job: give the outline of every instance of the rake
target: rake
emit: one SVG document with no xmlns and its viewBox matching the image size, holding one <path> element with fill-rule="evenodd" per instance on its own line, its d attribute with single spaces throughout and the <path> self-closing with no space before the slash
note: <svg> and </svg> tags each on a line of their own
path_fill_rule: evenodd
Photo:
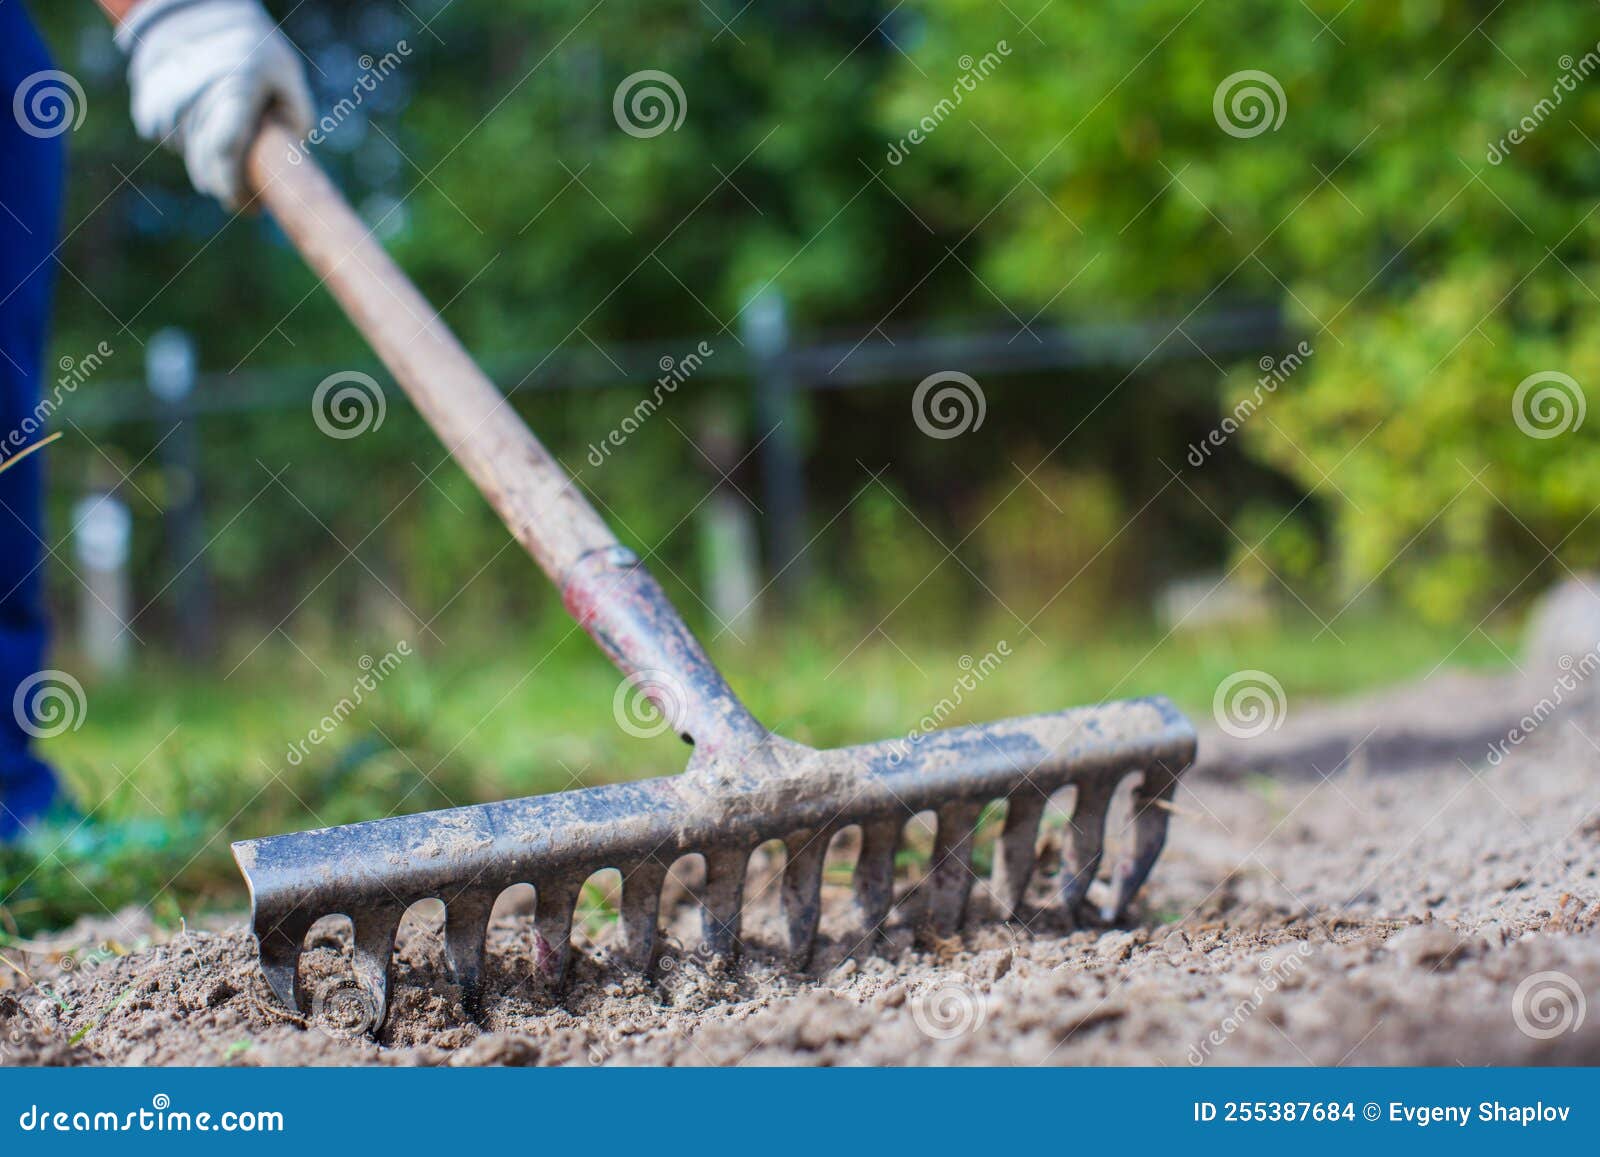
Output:
<svg viewBox="0 0 1600 1157">
<path fill-rule="evenodd" d="M 248 154 L 248 172 L 258 195 L 509 529 L 560 589 L 567 610 L 622 672 L 631 694 L 646 700 L 694 750 L 682 774 L 237 842 L 232 851 L 248 886 L 262 970 L 273 993 L 300 1011 L 308 995 L 297 971 L 303 940 L 317 918 L 341 913 L 352 921 L 354 961 L 374 1028 L 384 1021 L 395 940 L 404 913 L 420 899 L 443 901 L 445 960 L 469 1010 L 479 1006 L 489 920 L 498 894 L 516 883 L 534 886 L 535 972 L 554 988 L 568 976 L 572 920 L 581 886 L 597 870 L 616 869 L 622 878 L 618 935 L 622 962 L 646 971 L 656 962 L 660 895 L 670 866 L 683 855 L 703 856 L 701 950 L 716 961 L 738 952 L 747 862 L 758 844 L 780 839 L 787 848 L 779 887 L 787 952 L 798 968 L 807 966 L 818 933 L 824 856 L 834 833 L 856 826 L 862 836 L 852 883 L 867 944 L 893 908 L 895 855 L 908 819 L 927 810 L 936 813 L 935 843 L 914 916 L 920 926 L 945 937 L 960 929 L 976 877 L 972 867 L 973 837 L 984 805 L 1004 799 L 1007 812 L 987 887 L 1002 915 L 1015 917 L 1038 860 L 1038 828 L 1051 793 L 1073 784 L 1076 798 L 1059 871 L 1060 904 L 1072 916 L 1084 910 L 1101 864 L 1108 807 L 1119 783 L 1132 777 L 1133 834 L 1110 874 L 1100 916 L 1117 920 L 1147 877 L 1165 842 L 1169 800 L 1196 750 L 1194 728 L 1165 698 L 1153 697 L 945 730 L 855 747 L 820 751 L 774 735 L 745 709 L 640 561 L 613 536 L 574 483 L 513 411 L 328 180 L 281 125 L 268 121 Z"/>
</svg>

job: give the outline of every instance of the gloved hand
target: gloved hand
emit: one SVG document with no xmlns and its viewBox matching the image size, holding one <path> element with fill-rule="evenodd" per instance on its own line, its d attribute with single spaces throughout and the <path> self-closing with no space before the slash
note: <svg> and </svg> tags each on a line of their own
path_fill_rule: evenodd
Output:
<svg viewBox="0 0 1600 1157">
<path fill-rule="evenodd" d="M 269 104 L 296 134 L 303 135 L 313 122 L 312 102 L 299 55 L 258 0 L 143 0 L 130 10 L 116 30 L 116 43 L 128 55 L 133 121 L 142 138 L 161 142 L 181 153 L 194 186 L 236 210 L 244 200 L 243 157 Z"/>
</svg>

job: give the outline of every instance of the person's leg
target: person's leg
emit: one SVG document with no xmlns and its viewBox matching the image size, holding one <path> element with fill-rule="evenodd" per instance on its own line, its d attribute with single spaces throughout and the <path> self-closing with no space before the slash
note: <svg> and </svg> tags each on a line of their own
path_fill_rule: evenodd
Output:
<svg viewBox="0 0 1600 1157">
<path fill-rule="evenodd" d="M 24 122 L 24 118 L 0 115 L 0 334 L 0 467 L 8 466 L 15 451 L 13 431 L 29 445 L 43 436 L 35 412 L 39 399 L 59 225 L 63 151 L 61 139 Z M 34 454 L 0 471 L 0 841 L 16 836 L 55 802 L 59 786 L 49 767 L 29 751 L 27 732 L 15 702 L 19 687 L 44 666 L 47 626 L 43 610 L 43 454 Z M 0 2 L 0 95 L 14 95 L 28 78 L 51 67 L 49 57 L 18 0 Z"/>
</svg>

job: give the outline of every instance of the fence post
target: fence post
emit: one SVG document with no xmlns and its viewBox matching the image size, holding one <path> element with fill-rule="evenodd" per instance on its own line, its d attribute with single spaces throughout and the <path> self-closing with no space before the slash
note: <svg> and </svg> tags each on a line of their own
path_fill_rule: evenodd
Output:
<svg viewBox="0 0 1600 1157">
<path fill-rule="evenodd" d="M 742 331 L 754 369 L 754 406 L 760 449 L 762 486 L 769 566 L 784 597 L 790 600 L 805 588 L 811 567 L 803 550 L 806 514 L 806 493 L 800 449 L 802 411 L 789 352 L 789 333 L 786 304 L 780 292 L 770 288 L 757 293 L 742 313 Z"/>
<path fill-rule="evenodd" d="M 728 477 L 741 458 L 741 422 L 726 396 L 718 393 L 701 411 L 696 440 L 718 476 L 712 494 L 700 510 L 701 531 L 699 537 L 702 576 L 707 602 L 721 629 L 725 628 L 736 636 L 758 622 L 760 583 L 758 534 L 751 505 Z"/>
<path fill-rule="evenodd" d="M 168 497 L 163 511 L 166 551 L 174 576 L 172 584 L 180 654 L 190 661 L 199 662 L 211 657 L 213 642 L 212 588 L 205 552 L 197 423 L 189 401 L 197 380 L 196 348 L 189 334 L 177 328 L 164 328 L 152 336 L 146 348 L 147 385 L 160 407 L 164 424 L 175 424 L 160 446 Z"/>
<path fill-rule="evenodd" d="M 129 620 L 131 599 L 127 566 L 129 556 L 132 521 L 129 509 L 112 491 L 92 491 L 76 503 L 72 512 L 74 554 L 84 573 L 79 602 L 78 625 L 79 645 L 90 668 L 98 674 L 116 674 L 127 667 L 130 634 L 125 628 Z"/>
</svg>

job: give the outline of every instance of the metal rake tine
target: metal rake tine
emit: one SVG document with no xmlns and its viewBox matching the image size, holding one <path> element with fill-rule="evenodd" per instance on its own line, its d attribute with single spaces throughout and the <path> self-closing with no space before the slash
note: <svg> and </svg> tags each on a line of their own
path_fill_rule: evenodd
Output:
<svg viewBox="0 0 1600 1157">
<path fill-rule="evenodd" d="M 310 926 L 310 921 L 289 917 L 258 935 L 260 961 L 263 974 L 272 992 L 289 1008 L 299 1013 L 306 1012 L 305 992 L 299 977 L 298 964 L 305 935 Z"/>
<path fill-rule="evenodd" d="M 786 858 L 782 881 L 782 904 L 787 930 L 787 950 L 795 968 L 803 969 L 809 965 L 820 919 L 822 875 L 831 830 L 797 832 L 785 840 Z"/>
<path fill-rule="evenodd" d="M 573 917 L 581 885 L 570 881 L 561 881 L 553 884 L 536 884 L 535 920 L 537 968 L 542 978 L 549 984 L 559 985 L 564 981 L 571 956 L 571 934 Z"/>
<path fill-rule="evenodd" d="M 738 953 L 741 916 L 746 869 L 751 849 L 740 847 L 705 852 L 706 882 L 702 900 L 702 939 L 706 952 L 714 957 L 729 958 Z"/>
<path fill-rule="evenodd" d="M 854 886 L 870 942 L 894 906 L 895 858 L 906 816 L 932 810 L 940 817 L 934 864 L 918 890 L 924 922 L 944 934 L 959 928 L 970 893 L 973 830 L 986 800 L 1018 797 L 1001 847 L 1000 892 L 1014 899 L 1026 882 L 1026 836 L 1035 806 L 1026 789 L 1042 794 L 1077 783 L 1080 799 L 1065 862 L 1062 899 L 1080 908 L 1103 853 L 1105 811 L 1119 779 L 1144 772 L 1133 851 L 1116 873 L 1111 904 L 1124 908 L 1159 853 L 1168 813 L 1159 805 L 1193 755 L 1193 730 L 1168 702 L 1151 698 L 930 733 L 909 753 L 899 740 L 822 752 L 770 738 L 753 754 L 709 756 L 700 744 L 687 772 L 673 779 L 629 782 L 241 842 L 233 850 L 251 888 L 252 916 L 269 982 L 286 1003 L 295 1002 L 298 948 L 310 921 L 326 913 L 355 913 L 363 969 L 388 1005 L 387 957 L 404 907 L 426 897 L 446 900 L 446 936 L 460 977 L 471 980 L 490 890 L 519 879 L 536 884 L 539 971 L 558 983 L 569 969 L 571 922 L 579 888 L 598 864 L 638 865 L 624 887 L 623 948 L 648 964 L 658 932 L 661 862 L 696 853 L 705 856 L 707 879 L 701 896 L 704 953 L 727 956 L 737 952 L 749 853 L 764 840 L 786 839 L 791 853 L 786 869 L 793 944 L 802 957 L 808 936 L 815 942 L 812 892 L 826 833 L 853 823 L 863 830 Z M 794 844 L 801 833 L 817 833 L 815 840 Z"/>
<path fill-rule="evenodd" d="M 878 936 L 893 904 L 894 896 L 894 863 L 903 824 L 896 818 L 867 820 L 861 824 L 861 848 L 854 876 L 854 888 L 864 936 L 869 941 Z"/>
<path fill-rule="evenodd" d="M 1008 800 L 1005 826 L 998 843 L 990 886 L 991 895 L 1007 919 L 1019 919 L 1023 897 L 1037 863 L 1037 843 L 1039 824 L 1048 800 L 1029 782 L 1018 788 Z"/>
<path fill-rule="evenodd" d="M 1060 890 L 1062 905 L 1069 919 L 1077 920 L 1083 903 L 1099 869 L 1103 855 L 1106 820 L 1115 785 L 1096 782 L 1079 782 L 1067 840 L 1062 849 Z"/>
<path fill-rule="evenodd" d="M 404 913 L 404 908 L 386 905 L 368 910 L 353 920 L 354 926 L 353 960 L 357 977 L 372 997 L 372 1026 L 374 1030 L 386 1020 L 393 968 L 394 951 L 399 924 Z"/>
<path fill-rule="evenodd" d="M 922 922 L 937 935 L 951 936 L 960 928 L 975 877 L 971 865 L 976 826 L 982 810 L 982 803 L 963 801 L 937 808 L 937 827 L 930 869 L 922 887 L 927 896 Z"/>
<path fill-rule="evenodd" d="M 488 929 L 495 897 L 481 892 L 467 891 L 446 903 L 444 937 L 446 961 L 452 981 L 460 988 L 463 1005 L 471 1012 L 477 1011 L 481 1001 L 483 972 L 486 954 Z"/>
<path fill-rule="evenodd" d="M 620 919 L 621 953 L 629 964 L 641 970 L 648 970 L 653 963 L 658 934 L 660 899 L 668 868 L 653 857 L 629 870 L 623 881 Z"/>
<path fill-rule="evenodd" d="M 1169 820 L 1168 804 L 1175 792 L 1181 767 L 1174 772 L 1166 763 L 1157 763 L 1146 770 L 1142 781 L 1132 794 L 1134 836 L 1131 846 L 1120 858 L 1113 872 L 1110 896 L 1101 914 L 1109 921 L 1123 911 L 1146 880 L 1164 846 Z"/>
</svg>

